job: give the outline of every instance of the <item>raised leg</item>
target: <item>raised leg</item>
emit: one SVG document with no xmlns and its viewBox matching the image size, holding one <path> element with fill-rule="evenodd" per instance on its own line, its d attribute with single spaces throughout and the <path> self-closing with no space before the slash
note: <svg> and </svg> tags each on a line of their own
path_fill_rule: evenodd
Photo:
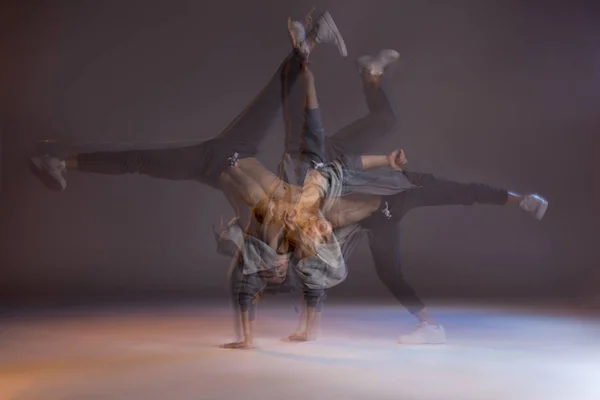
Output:
<svg viewBox="0 0 600 400">
<path fill-rule="evenodd" d="M 326 162 L 324 143 L 325 137 L 317 96 L 314 77 L 307 64 L 304 64 L 302 84 L 299 84 L 295 91 L 283 99 L 283 114 L 286 133 L 284 159 L 281 165 L 281 174 L 289 183 L 301 184 L 308 169 Z"/>
<path fill-rule="evenodd" d="M 362 117 L 339 130 L 326 140 L 326 146 L 327 154 L 330 159 L 336 158 L 343 154 L 366 154 L 376 143 L 389 135 L 397 124 L 398 118 L 385 84 L 386 77 L 383 73 L 386 67 L 398 58 L 398 53 L 392 50 L 383 50 L 376 57 L 364 56 L 359 59 L 359 66 L 365 99 L 369 112 L 366 116 Z"/>
<path fill-rule="evenodd" d="M 299 52 L 294 50 L 283 62 L 264 88 L 254 99 L 230 124 L 217 138 L 231 140 L 240 143 L 246 142 L 256 147 L 263 139 L 274 121 L 281 107 L 281 95 L 286 95 L 292 92 L 300 73 L 302 63 L 306 58 Z"/>
</svg>

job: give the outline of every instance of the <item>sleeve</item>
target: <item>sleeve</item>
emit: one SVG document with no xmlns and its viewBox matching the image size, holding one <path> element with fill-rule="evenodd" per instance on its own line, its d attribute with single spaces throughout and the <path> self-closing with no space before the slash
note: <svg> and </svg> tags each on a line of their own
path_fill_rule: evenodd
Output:
<svg viewBox="0 0 600 400">
<path fill-rule="evenodd" d="M 307 307 L 312 308 L 316 308 L 316 310 L 320 312 L 322 309 L 324 300 L 327 298 L 325 289 L 311 289 L 304 286 L 303 292 L 303 296 Z"/>
<path fill-rule="evenodd" d="M 257 274 L 249 275 L 244 275 L 241 270 L 241 266 L 239 264 L 234 267 L 235 268 L 230 278 L 231 292 L 232 300 L 236 302 L 241 312 L 249 312 L 250 320 L 254 320 L 256 309 L 254 301 L 258 293 L 263 290 L 266 284 Z"/>
<path fill-rule="evenodd" d="M 220 231 L 214 231 L 214 236 L 217 243 L 217 250 L 218 254 L 234 257 L 238 255 L 239 251 L 241 251 L 244 239 L 244 234 L 241 228 L 236 224 L 234 224 Z"/>
<path fill-rule="evenodd" d="M 336 160 L 340 165 L 342 169 L 346 174 L 350 174 L 358 172 L 364 171 L 362 160 L 362 155 L 345 154 L 341 154 Z"/>
<path fill-rule="evenodd" d="M 327 289 L 336 286 L 345 280 L 347 276 L 347 267 L 339 244 L 335 238 L 333 243 L 324 244 L 315 246 L 317 251 L 316 255 L 299 260 L 296 264 L 296 268 L 300 279 L 303 284 L 304 288 L 317 291 Z"/>
</svg>

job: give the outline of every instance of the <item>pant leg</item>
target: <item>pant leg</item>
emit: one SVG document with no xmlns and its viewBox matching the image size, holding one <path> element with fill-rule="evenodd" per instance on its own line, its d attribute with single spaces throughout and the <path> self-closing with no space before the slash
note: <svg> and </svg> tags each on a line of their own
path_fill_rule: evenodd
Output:
<svg viewBox="0 0 600 400">
<path fill-rule="evenodd" d="M 302 82 L 296 86 L 284 85 L 282 83 L 281 102 L 283 112 L 282 114 L 285 130 L 284 153 L 288 153 L 293 160 L 299 159 L 301 146 L 306 113 L 305 105 L 306 103 L 307 88 L 305 82 Z M 282 79 L 287 75 L 282 74 Z"/>
<path fill-rule="evenodd" d="M 392 224 L 380 224 L 371 227 L 369 238 L 369 245 L 378 277 L 393 295 L 411 314 L 416 314 L 426 306 L 418 296 L 415 290 L 406 279 L 403 274 L 401 266 L 400 227 L 400 223 Z"/>
<path fill-rule="evenodd" d="M 111 152 L 82 153 L 78 155 L 79 171 L 106 174 L 121 174 L 136 173 L 158 178 L 174 180 L 195 180 L 218 188 L 218 177 L 229 164 L 228 158 L 238 153 L 239 158 L 252 157 L 257 153 L 257 149 L 277 115 L 281 106 L 281 93 L 290 93 L 298 78 L 303 56 L 294 50 L 283 62 L 262 91 L 230 124 L 219 136 L 197 145 L 176 148 Z"/>
<path fill-rule="evenodd" d="M 217 138 L 222 139 L 231 140 L 240 143 L 247 143 L 248 145 L 256 147 L 265 137 L 270 127 L 273 123 L 281 107 L 282 96 L 285 97 L 292 93 L 298 79 L 303 61 L 305 57 L 295 50 L 286 57 L 277 70 L 263 89 L 254 99 L 230 124 Z"/>
<path fill-rule="evenodd" d="M 78 165 L 77 170 L 81 172 L 115 175 L 132 174 L 139 174 L 161 179 L 176 180 L 191 180 L 200 182 L 217 188 L 219 175 L 229 164 L 228 158 L 237 152 L 241 158 L 254 156 L 252 152 L 246 152 L 242 150 L 232 142 L 216 140 L 210 140 L 197 145 L 174 148 L 143 150 L 135 150 L 108 152 L 81 153 L 77 155 Z"/>
<path fill-rule="evenodd" d="M 199 161 L 207 157 L 208 147 L 202 143 L 192 146 L 162 149 L 140 150 L 132 150 L 112 152 L 104 152 L 82 153 L 78 154 L 78 170 L 84 172 L 116 175 L 136 173 L 158 178 L 177 180 L 190 180 L 196 178 L 195 174 L 199 166 Z"/>
<path fill-rule="evenodd" d="M 290 94 L 294 92 L 305 57 L 294 49 L 291 54 L 285 59 L 265 87 L 247 108 L 217 137 L 211 140 L 212 144 L 213 161 L 209 169 L 209 176 L 213 186 L 218 187 L 218 180 L 221 173 L 229 164 L 228 159 L 236 153 L 239 158 L 254 157 L 258 151 L 258 147 L 266 135 L 282 105 Z"/>
<path fill-rule="evenodd" d="M 292 183 L 301 184 L 307 170 L 312 167 L 314 163 L 318 164 L 327 162 L 324 145 L 325 136 L 320 109 L 307 109 L 306 104 L 307 85 L 302 82 L 288 92 L 282 92 L 283 118 L 286 132 L 284 154 L 284 159 L 280 176 Z M 293 172 L 289 170 L 290 166 L 284 166 L 286 157 L 293 165 Z"/>
<path fill-rule="evenodd" d="M 311 289 L 304 287 L 303 290 L 303 295 L 306 306 L 310 308 L 315 308 L 317 312 L 321 312 L 323 307 L 324 302 L 326 298 L 326 291 L 323 289 Z"/>
<path fill-rule="evenodd" d="M 266 281 L 257 274 L 244 275 L 242 271 L 241 261 L 232 271 L 230 278 L 231 297 L 234 305 L 237 305 L 240 312 L 249 312 L 249 318 L 252 322 L 256 317 L 256 297 L 266 286 Z"/>
<path fill-rule="evenodd" d="M 377 84 L 375 84 L 363 81 L 363 86 L 365 97 L 369 112 L 365 117 L 359 119 L 344 127 L 331 136 L 326 139 L 326 146 L 327 156 L 331 159 L 337 158 L 342 154 L 363 154 L 371 149 L 376 142 L 381 140 L 390 134 L 393 128 L 397 125 L 398 117 L 387 90 L 383 79 Z"/>
<path fill-rule="evenodd" d="M 494 187 L 490 185 L 479 183 L 464 183 L 436 178 L 434 175 L 414 172 L 409 172 L 405 171 L 404 174 L 407 178 L 409 182 L 416 186 L 416 188 L 405 191 L 393 196 L 388 197 L 390 205 L 391 217 L 392 221 L 399 221 L 408 212 L 413 209 L 418 207 L 435 206 L 458 205 L 470 206 L 476 204 L 482 204 L 505 205 L 508 199 L 508 191 L 504 189 Z"/>
</svg>

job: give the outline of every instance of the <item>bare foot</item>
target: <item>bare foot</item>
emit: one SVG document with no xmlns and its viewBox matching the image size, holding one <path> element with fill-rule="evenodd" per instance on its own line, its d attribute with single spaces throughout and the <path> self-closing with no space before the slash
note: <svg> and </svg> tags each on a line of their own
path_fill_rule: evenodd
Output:
<svg viewBox="0 0 600 400">
<path fill-rule="evenodd" d="M 221 345 L 220 347 L 224 349 L 250 349 L 254 348 L 253 344 L 245 341 L 240 341 L 242 342 L 234 342 Z"/>
<path fill-rule="evenodd" d="M 308 334 L 305 332 L 301 333 L 295 332 L 289 336 L 288 337 L 287 339 L 290 341 L 300 342 L 304 342 L 309 340 Z"/>
</svg>

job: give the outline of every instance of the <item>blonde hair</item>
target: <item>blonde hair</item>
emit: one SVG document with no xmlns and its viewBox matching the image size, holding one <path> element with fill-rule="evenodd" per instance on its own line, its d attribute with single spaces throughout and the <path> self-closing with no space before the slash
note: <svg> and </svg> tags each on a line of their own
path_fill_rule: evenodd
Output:
<svg viewBox="0 0 600 400">
<path fill-rule="evenodd" d="M 331 241 L 332 235 L 332 228 L 330 223 L 326 220 L 314 215 L 297 219 L 295 223 L 294 222 L 295 229 L 288 233 L 287 238 L 294 246 L 298 250 L 305 256 L 311 256 L 316 254 L 316 245 Z"/>
</svg>

